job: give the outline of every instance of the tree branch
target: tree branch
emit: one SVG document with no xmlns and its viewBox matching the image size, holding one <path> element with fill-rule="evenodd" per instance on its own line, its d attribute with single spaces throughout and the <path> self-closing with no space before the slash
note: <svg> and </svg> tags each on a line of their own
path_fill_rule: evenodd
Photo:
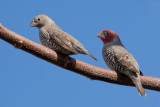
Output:
<svg viewBox="0 0 160 107">
<path fill-rule="evenodd" d="M 125 79 L 123 75 L 116 75 L 118 74 L 114 71 L 109 70 L 97 67 L 80 61 L 72 58 L 70 57 L 66 57 L 65 55 L 58 53 L 58 54 L 54 51 L 48 48 L 36 43 L 21 36 L 11 31 L 4 27 L 0 24 L 0 38 L 14 46 L 29 53 L 33 55 L 49 62 L 56 65 L 68 70 L 69 70 L 82 75 L 88 77 L 93 80 L 99 80 L 111 83 L 122 85 L 130 86 L 134 86 L 131 80 L 126 77 L 125 76 Z M 147 76 L 141 76 L 141 79 L 143 87 L 147 89 L 158 91 L 160 91 L 160 78 L 151 77 Z"/>
</svg>

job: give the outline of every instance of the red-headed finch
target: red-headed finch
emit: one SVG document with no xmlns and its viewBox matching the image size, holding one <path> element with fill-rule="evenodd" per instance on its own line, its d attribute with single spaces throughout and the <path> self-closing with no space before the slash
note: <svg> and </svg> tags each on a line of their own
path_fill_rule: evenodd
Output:
<svg viewBox="0 0 160 107">
<path fill-rule="evenodd" d="M 146 93 L 141 84 L 140 75 L 141 74 L 142 74 L 139 68 L 138 64 L 136 60 L 132 54 L 128 52 L 122 43 L 119 37 L 115 32 L 109 30 L 105 30 L 101 32 L 97 35 L 100 38 L 104 44 L 102 51 L 103 57 L 103 58 L 105 62 L 111 70 L 113 70 L 117 72 L 122 73 L 129 77 L 133 82 L 137 88 L 138 91 L 141 96 L 146 97 Z"/>
</svg>

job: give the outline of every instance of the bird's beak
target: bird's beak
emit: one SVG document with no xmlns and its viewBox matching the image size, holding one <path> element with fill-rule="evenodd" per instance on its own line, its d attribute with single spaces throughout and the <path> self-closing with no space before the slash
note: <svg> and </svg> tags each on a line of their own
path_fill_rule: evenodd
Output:
<svg viewBox="0 0 160 107">
<path fill-rule="evenodd" d="M 36 27 L 36 24 L 33 20 L 30 25 L 32 27 Z"/>
<path fill-rule="evenodd" d="M 104 35 L 103 35 L 101 31 L 98 35 L 97 33 L 97 37 L 99 37 L 101 39 L 105 39 Z"/>
</svg>

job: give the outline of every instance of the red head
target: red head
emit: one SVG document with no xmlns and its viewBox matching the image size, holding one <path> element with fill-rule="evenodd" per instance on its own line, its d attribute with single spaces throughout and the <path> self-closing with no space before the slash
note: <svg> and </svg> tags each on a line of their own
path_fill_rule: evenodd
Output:
<svg viewBox="0 0 160 107">
<path fill-rule="evenodd" d="M 119 42 L 120 40 L 120 39 L 118 35 L 116 35 L 118 34 L 113 31 L 107 30 L 105 30 L 101 32 L 96 36 L 98 37 L 102 40 L 104 44 L 113 42 L 116 38 Z"/>
</svg>

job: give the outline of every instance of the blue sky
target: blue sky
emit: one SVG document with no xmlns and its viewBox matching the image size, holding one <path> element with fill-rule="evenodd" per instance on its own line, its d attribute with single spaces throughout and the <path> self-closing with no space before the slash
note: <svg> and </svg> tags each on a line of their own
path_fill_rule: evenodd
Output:
<svg viewBox="0 0 160 107">
<path fill-rule="evenodd" d="M 72 57 L 96 66 L 108 69 L 103 60 L 101 52 L 103 45 L 100 39 L 95 36 L 103 30 L 112 30 L 119 34 L 121 40 L 127 49 L 135 56 L 144 75 L 156 77 L 160 78 L 159 64 L 160 56 L 160 1 L 158 0 L 91 0 L 51 0 L 29 0 L 25 1 L 19 0 L 2 0 L 0 8 L 0 21 L 4 26 L 13 31 L 35 42 L 40 43 L 38 35 L 38 28 L 30 28 L 30 23 L 34 17 L 40 14 L 45 14 L 52 18 L 60 28 L 69 33 L 79 40 L 88 50 L 88 51 L 98 58 L 98 63 L 88 56 L 84 55 L 73 55 Z M 21 50 L 15 48 L 9 44 L 1 40 L 0 41 L 0 48 L 1 52 L 0 59 L 0 107 L 90 107 L 123 106 L 128 106 L 132 107 L 139 106 L 143 106 L 147 107 L 154 106 L 156 107 L 160 105 L 159 99 L 160 93 L 155 91 L 146 90 L 147 95 L 146 99 L 138 95 L 136 88 L 112 84 L 100 81 L 92 80 L 80 75 L 53 65 L 34 56 Z"/>
</svg>

